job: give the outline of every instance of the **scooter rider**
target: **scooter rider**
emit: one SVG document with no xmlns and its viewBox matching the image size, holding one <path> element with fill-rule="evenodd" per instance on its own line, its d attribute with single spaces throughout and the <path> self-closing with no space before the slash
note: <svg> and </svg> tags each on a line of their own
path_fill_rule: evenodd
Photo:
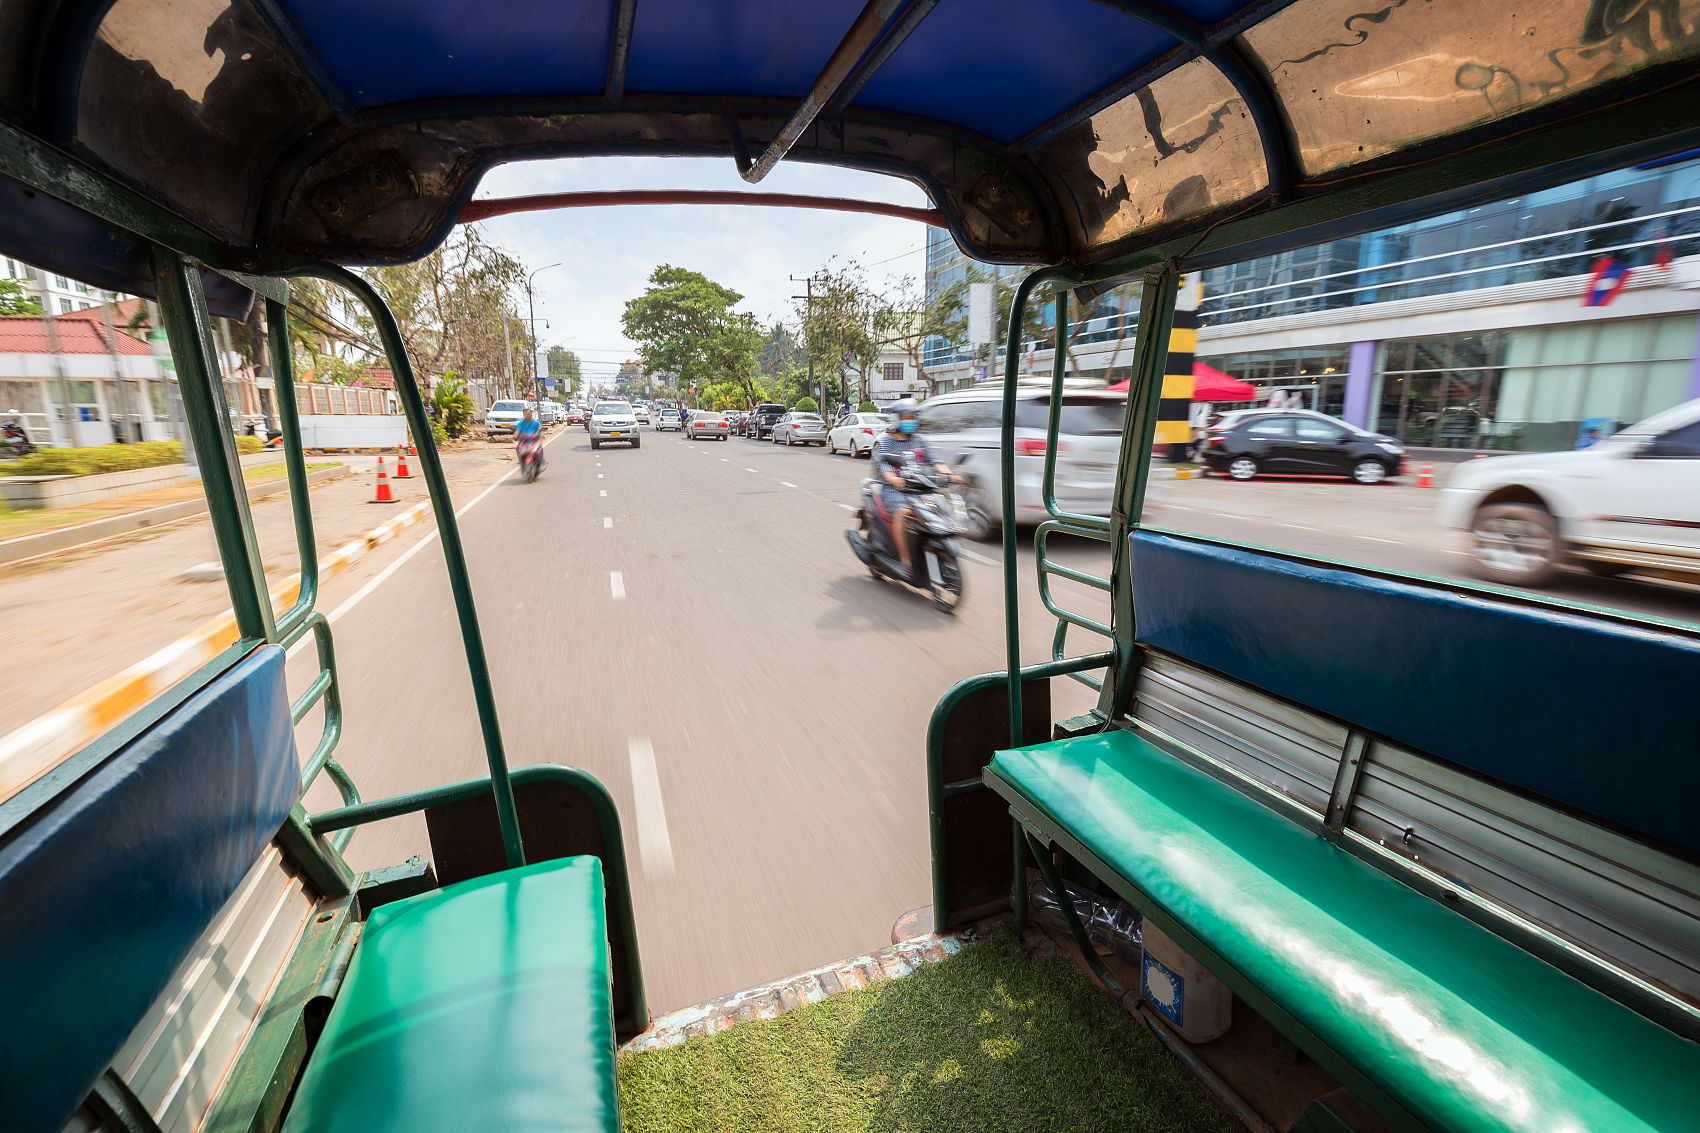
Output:
<svg viewBox="0 0 1700 1133">
<path fill-rule="evenodd" d="M 925 441 L 919 434 L 919 406 L 913 399 L 903 398 L 887 408 L 893 419 L 888 431 L 877 440 L 872 456 L 876 474 L 882 481 L 880 501 L 889 518 L 888 525 L 905 571 L 911 571 L 908 521 L 916 514 L 904 489 L 903 468 L 910 461 L 932 465 L 941 478 L 954 479 L 949 466 L 935 461 Z"/>
<path fill-rule="evenodd" d="M 542 425 L 536 418 L 533 410 L 528 407 L 523 410 L 522 420 L 515 425 L 516 449 L 522 451 L 527 442 L 536 441 L 541 431 Z M 538 458 L 541 459 L 541 451 Z"/>
</svg>

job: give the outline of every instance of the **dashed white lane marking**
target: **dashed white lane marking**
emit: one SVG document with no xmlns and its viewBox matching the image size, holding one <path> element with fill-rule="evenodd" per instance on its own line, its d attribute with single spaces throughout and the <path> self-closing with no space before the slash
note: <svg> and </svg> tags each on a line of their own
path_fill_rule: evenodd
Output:
<svg viewBox="0 0 1700 1133">
<path fill-rule="evenodd" d="M 604 474 L 598 473 L 596 478 L 604 478 Z"/>
<path fill-rule="evenodd" d="M 781 484 L 787 487 L 796 488 L 797 486 L 796 484 L 786 481 L 780 481 Z"/>
<path fill-rule="evenodd" d="M 1358 538 L 1393 545 L 1403 545 L 1399 540 L 1389 539 L 1380 537 L 1359 535 Z"/>
<path fill-rule="evenodd" d="M 746 467 L 744 471 L 753 473 L 757 471 L 757 470 L 753 468 Z"/>
<path fill-rule="evenodd" d="M 605 489 L 599 491 L 599 496 L 605 497 L 607 493 Z"/>
<path fill-rule="evenodd" d="M 851 505 L 840 503 L 836 505 L 845 510 L 854 512 L 857 509 Z"/>
<path fill-rule="evenodd" d="M 1283 522 L 1279 525 L 1290 528 L 1315 532 L 1321 529 L 1308 525 Z"/>
<path fill-rule="evenodd" d="M 610 571 L 610 578 L 611 593 L 614 600 L 622 600 L 626 598 L 626 592 L 623 580 L 623 574 L 619 571 Z"/>
<path fill-rule="evenodd" d="M 641 862 L 645 877 L 650 880 L 663 880 L 673 877 L 674 866 L 659 777 L 651 740 L 646 736 L 633 736 L 628 742 Z"/>
<path fill-rule="evenodd" d="M 603 527 L 606 529 L 613 527 L 613 522 L 611 517 L 604 517 Z"/>
<path fill-rule="evenodd" d="M 729 458 L 719 458 L 722 462 L 726 462 L 730 463 Z"/>
<path fill-rule="evenodd" d="M 1000 562 L 972 551 L 966 549 L 962 549 L 961 553 L 963 557 L 983 565 L 994 566 L 1001 566 Z"/>
</svg>

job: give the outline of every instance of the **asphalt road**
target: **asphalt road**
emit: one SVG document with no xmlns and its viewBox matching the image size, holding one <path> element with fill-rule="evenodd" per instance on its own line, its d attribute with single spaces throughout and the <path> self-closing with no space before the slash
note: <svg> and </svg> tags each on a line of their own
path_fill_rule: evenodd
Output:
<svg viewBox="0 0 1700 1133">
<path fill-rule="evenodd" d="M 667 1010 L 886 944 L 895 918 L 930 901 L 923 744 L 927 718 L 940 695 L 960 678 L 1003 664 L 1001 578 L 994 548 L 976 546 L 966 568 L 964 605 L 955 617 L 939 614 L 923 596 L 869 577 L 843 539 L 867 462 L 736 438 L 719 443 L 645 431 L 641 448 L 590 449 L 585 432 L 568 428 L 547 445 L 548 467 L 533 485 L 506 478 L 465 511 L 461 520 L 511 765 L 553 761 L 585 767 L 607 784 L 623 815 L 651 1008 Z M 484 758 L 440 549 L 434 538 L 397 558 L 334 621 L 347 724 L 339 753 L 367 799 L 485 773 Z M 357 868 L 391 864 L 427 847 L 421 819 L 400 819 L 360 832 L 349 849 Z M 1023 627 L 1027 659 L 1048 657 L 1053 622 L 1029 585 Z M 1063 713 L 1084 710 L 1093 695 L 1074 682 L 1059 682 L 1055 703 Z M 1086 543 L 1062 552 L 1070 563 L 1108 563 L 1102 548 Z M 303 689 L 314 670 L 310 648 L 292 660 L 292 686 Z M 1063 589 L 1084 611 L 1104 613 L 1099 593 Z M 304 750 L 316 739 L 317 713 L 301 725 Z M 323 782 L 311 802 L 332 801 Z"/>
</svg>

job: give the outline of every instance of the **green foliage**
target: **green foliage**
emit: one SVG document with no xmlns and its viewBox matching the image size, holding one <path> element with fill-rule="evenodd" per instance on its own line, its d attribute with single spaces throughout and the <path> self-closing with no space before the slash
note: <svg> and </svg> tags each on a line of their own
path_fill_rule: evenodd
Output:
<svg viewBox="0 0 1700 1133">
<path fill-rule="evenodd" d="M 641 345 L 647 371 L 672 375 L 675 389 L 731 381 L 749 386 L 756 364 L 756 353 L 762 338 L 752 316 L 732 310 L 744 296 L 693 271 L 664 264 L 653 270 L 644 293 L 625 304 L 621 326 L 627 337 Z"/>
<path fill-rule="evenodd" d="M 239 454 L 244 455 L 256 453 L 262 451 L 265 443 L 261 437 L 242 434 L 235 437 L 235 446 Z"/>
<path fill-rule="evenodd" d="M 699 393 L 700 405 L 718 411 L 745 407 L 745 389 L 741 384 L 729 381 L 713 383 Z"/>
<path fill-rule="evenodd" d="M 176 464 L 183 461 L 182 444 L 174 441 L 156 441 L 122 445 L 116 444 L 82 448 L 43 449 L 0 466 L 0 474 L 17 476 L 30 475 L 89 475 Z M 258 440 L 254 438 L 237 438 L 241 440 Z"/>
<path fill-rule="evenodd" d="M 557 345 L 549 348 L 546 353 L 547 375 L 557 380 L 560 389 L 569 393 L 581 383 L 581 363 L 576 353 L 567 349 L 563 346 Z"/>
<path fill-rule="evenodd" d="M 1018 1133 L 1117 1131 L 1140 1133 L 1226 1133 L 1239 1127 L 1216 1106 L 1203 1086 L 1142 1027 L 1062 956 L 1032 960 L 1006 929 L 905 977 L 848 992 L 670 1048 L 620 1058 L 618 1068 L 624 1127 L 631 1133 L 736 1129 L 756 1133 L 815 1131 L 964 1130 Z"/>
<path fill-rule="evenodd" d="M 819 412 L 819 406 L 815 399 L 809 396 L 804 396 L 797 401 L 793 407 L 796 411 L 803 412 Z"/>
<path fill-rule="evenodd" d="M 477 407 L 475 402 L 466 392 L 466 383 L 451 371 L 436 383 L 429 405 L 434 422 L 433 433 L 440 427 L 443 434 L 437 438 L 443 440 L 462 435 L 469 429 Z"/>
<path fill-rule="evenodd" d="M 873 402 L 869 400 L 862 400 L 857 407 L 857 412 L 879 412 L 878 406 Z"/>
<path fill-rule="evenodd" d="M 39 300 L 28 289 L 28 280 L 5 278 L 0 280 L 0 316 L 11 315 L 41 315 Z"/>
</svg>

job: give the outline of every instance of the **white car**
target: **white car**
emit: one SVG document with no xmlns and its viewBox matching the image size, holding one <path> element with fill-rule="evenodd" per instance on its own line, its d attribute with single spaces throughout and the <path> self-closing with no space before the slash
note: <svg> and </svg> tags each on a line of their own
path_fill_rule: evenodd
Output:
<svg viewBox="0 0 1700 1133">
<path fill-rule="evenodd" d="M 1437 516 L 1443 525 L 1470 532 L 1476 573 L 1491 582 L 1535 587 L 1551 580 L 1562 565 L 1571 561 L 1601 576 L 1636 570 L 1700 582 L 1700 399 L 1660 413 L 1582 450 L 1465 461 L 1453 472 L 1440 493 Z"/>
<path fill-rule="evenodd" d="M 601 401 L 595 406 L 588 425 L 593 449 L 599 449 L 604 442 L 615 442 L 628 443 L 634 448 L 641 447 L 641 440 L 633 407 L 625 401 Z"/>
<path fill-rule="evenodd" d="M 874 412 L 854 412 L 842 416 L 828 432 L 828 453 L 847 452 L 852 456 L 870 456 L 879 435 L 888 429 L 890 421 L 889 415 Z"/>
<path fill-rule="evenodd" d="M 484 423 L 488 436 L 493 437 L 510 434 L 523 417 L 524 410 L 530 406 L 523 400 L 501 400 L 492 404 L 485 416 Z"/>
<path fill-rule="evenodd" d="M 651 414 L 648 406 L 638 405 L 634 411 L 637 422 L 642 425 L 646 425 L 651 424 Z"/>
</svg>

